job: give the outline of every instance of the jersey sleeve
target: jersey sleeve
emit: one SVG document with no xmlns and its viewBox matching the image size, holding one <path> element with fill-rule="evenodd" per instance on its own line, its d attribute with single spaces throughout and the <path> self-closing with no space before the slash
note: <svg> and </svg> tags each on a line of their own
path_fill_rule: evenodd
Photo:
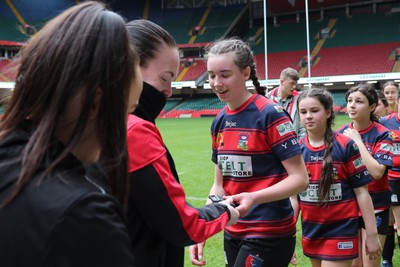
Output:
<svg viewBox="0 0 400 267">
<path fill-rule="evenodd" d="M 356 145 L 354 141 L 349 138 L 349 141 L 346 146 L 346 154 L 348 158 L 347 161 L 347 166 L 348 176 L 349 182 L 352 186 L 354 188 L 360 187 L 369 183 L 372 182 L 372 178 L 369 173 L 361 157 L 358 146 Z"/>
<path fill-rule="evenodd" d="M 274 153 L 278 157 L 280 161 L 283 161 L 297 155 L 301 153 L 300 147 L 298 143 L 295 128 L 288 114 L 280 106 L 275 104 L 268 105 L 268 114 L 266 117 L 266 139 Z"/>
<path fill-rule="evenodd" d="M 113 198 L 106 194 L 94 193 L 83 197 L 67 211 L 62 220 L 56 226 L 52 233 L 51 238 L 47 246 L 47 252 L 43 262 L 43 266 L 50 267 L 85 267 L 89 266 L 106 267 L 112 266 L 119 267 L 129 267 L 133 266 L 133 260 L 130 249 L 130 241 L 126 231 L 125 225 L 122 219 L 119 206 Z"/>
<path fill-rule="evenodd" d="M 381 164 L 385 165 L 389 168 L 391 168 L 393 163 L 392 147 L 393 143 L 390 135 L 390 131 L 388 130 L 384 131 L 379 134 L 373 147 L 373 151 L 371 151 L 371 153 L 375 160 L 376 160 Z"/>
</svg>

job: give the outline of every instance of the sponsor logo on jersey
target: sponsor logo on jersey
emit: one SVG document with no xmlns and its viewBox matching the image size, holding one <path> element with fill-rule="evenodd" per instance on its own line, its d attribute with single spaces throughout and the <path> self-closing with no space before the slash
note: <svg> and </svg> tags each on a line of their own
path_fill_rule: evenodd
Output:
<svg viewBox="0 0 400 267">
<path fill-rule="evenodd" d="M 400 143 L 393 143 L 393 148 L 392 146 L 393 150 L 393 154 L 396 155 L 400 155 Z"/>
<path fill-rule="evenodd" d="M 223 176 L 240 177 L 251 177 L 253 174 L 251 157 L 249 156 L 226 155 L 218 155 L 218 166 L 221 171 Z"/>
<path fill-rule="evenodd" d="M 237 148 L 240 149 L 247 151 L 249 149 L 248 147 L 249 139 L 248 141 L 249 137 L 249 134 L 247 133 L 241 133 L 240 132 L 239 137 Z"/>
<path fill-rule="evenodd" d="M 309 184 L 308 189 L 304 191 L 299 194 L 300 200 L 306 202 L 318 202 L 319 190 L 319 185 L 317 184 Z M 329 195 L 326 201 L 332 202 L 341 200 L 342 198 L 342 191 L 341 184 L 339 183 L 333 183 L 335 184 L 331 184 L 330 189 Z"/>
<path fill-rule="evenodd" d="M 337 243 L 337 247 L 339 250 L 352 249 L 353 249 L 354 245 L 353 247 L 353 242 L 351 241 L 347 241 L 349 242 L 339 242 Z"/>
<path fill-rule="evenodd" d="M 294 131 L 294 128 L 291 122 L 287 122 L 283 123 L 277 126 L 276 128 L 280 136 L 282 136 L 290 132 Z"/>
<path fill-rule="evenodd" d="M 233 121 L 226 121 L 225 123 L 225 127 L 236 127 L 237 126 L 237 122 Z"/>
<path fill-rule="evenodd" d="M 354 145 L 352 145 L 355 151 L 359 150 L 358 146 L 354 143 L 352 144 Z"/>
<path fill-rule="evenodd" d="M 381 157 L 386 160 L 392 160 L 392 157 L 391 156 L 386 154 L 377 153 L 373 155 L 375 156 L 374 157 L 378 158 L 382 158 Z"/>
<path fill-rule="evenodd" d="M 323 161 L 323 156 L 310 156 L 310 161 L 314 162 Z"/>
<path fill-rule="evenodd" d="M 392 150 L 392 146 L 389 144 L 383 143 L 380 145 L 380 149 L 386 151 L 391 151 Z"/>
<path fill-rule="evenodd" d="M 353 161 L 353 165 L 354 165 L 356 169 L 364 165 L 364 163 L 361 157 Z"/>
</svg>

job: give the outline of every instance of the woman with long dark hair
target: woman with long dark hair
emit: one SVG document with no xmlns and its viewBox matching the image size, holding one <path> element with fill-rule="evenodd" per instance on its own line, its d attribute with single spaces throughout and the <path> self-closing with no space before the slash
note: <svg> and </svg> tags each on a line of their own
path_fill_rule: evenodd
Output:
<svg viewBox="0 0 400 267">
<path fill-rule="evenodd" d="M 86 2 L 70 8 L 47 23 L 28 43 L 22 50 L 14 93 L 0 125 L 0 261 L 3 266 L 133 266 L 129 241 L 118 202 L 106 192 L 109 186 L 103 187 L 85 174 L 84 164 L 89 164 L 97 161 L 101 152 L 107 174 L 108 172 L 111 193 L 121 201 L 127 198 L 127 165 L 123 155 L 126 145 L 126 115 L 135 109 L 142 86 L 137 55 L 129 40 L 124 21 L 119 15 L 106 9 L 103 4 L 96 2 Z"/>
</svg>

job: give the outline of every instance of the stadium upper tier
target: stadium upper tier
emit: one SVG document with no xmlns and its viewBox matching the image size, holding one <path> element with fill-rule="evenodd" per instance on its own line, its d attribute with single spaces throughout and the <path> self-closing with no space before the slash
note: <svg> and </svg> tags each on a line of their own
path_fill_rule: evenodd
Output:
<svg viewBox="0 0 400 267">
<path fill-rule="evenodd" d="M 378 12 L 374 14 L 370 11 L 360 10 L 368 13 L 355 12 L 350 16 L 346 16 L 344 9 L 335 16 L 326 16 L 322 20 L 315 14 L 311 15 L 309 23 L 310 47 L 312 53 L 311 72 L 312 76 L 333 76 L 351 74 L 378 73 L 385 73 L 395 71 L 395 49 L 400 47 L 399 31 L 400 25 L 400 13 Z M 262 22 L 254 20 L 251 28 L 249 23 L 248 4 L 194 8 L 162 9 L 158 1 L 130 1 L 126 0 L 116 1 L 108 2 L 128 20 L 144 18 L 154 21 L 168 30 L 176 40 L 179 45 L 187 45 L 202 46 L 219 38 L 228 35 L 236 35 L 250 42 L 255 55 L 259 79 L 265 79 L 265 51 L 264 28 Z M 302 60 L 307 53 L 306 22 L 303 17 L 297 22 L 294 16 L 292 20 L 280 21 L 278 27 L 269 21 L 267 29 L 267 39 L 268 79 L 277 79 L 282 69 L 289 66 L 298 70 L 302 76 L 307 76 L 307 71 Z M 8 0 L 0 2 L 0 40 L 23 42 L 30 38 L 25 25 L 31 25 L 39 30 L 47 20 L 64 9 L 76 3 L 72 0 L 36 0 L 34 5 L 31 0 Z M 187 59 L 183 57 L 177 81 L 194 81 L 203 76 L 206 70 L 206 64 L 200 56 L 191 58 L 192 64 L 184 64 Z M 8 81 L 14 79 L 12 71 L 5 72 L 4 61 L 1 65 L 0 81 Z M 319 33 L 324 29 L 329 29 L 327 39 L 319 39 Z M 284 8 L 284 5 L 274 2 L 274 9 Z M 197 25 L 199 30 L 194 34 L 193 30 Z"/>
</svg>

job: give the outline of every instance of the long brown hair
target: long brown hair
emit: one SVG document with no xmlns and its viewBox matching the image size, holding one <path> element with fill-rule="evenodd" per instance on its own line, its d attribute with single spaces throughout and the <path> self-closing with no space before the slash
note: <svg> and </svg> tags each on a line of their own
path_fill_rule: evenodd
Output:
<svg viewBox="0 0 400 267">
<path fill-rule="evenodd" d="M 89 1 L 69 8 L 46 24 L 28 43 L 22 50 L 15 88 L 9 107 L 0 126 L 0 139 L 4 138 L 28 118 L 36 125 L 22 153 L 22 165 L 15 189 L 3 204 L 3 206 L 15 199 L 39 167 L 46 152 L 52 141 L 59 118 L 63 116 L 67 106 L 83 91 L 84 99 L 73 133 L 62 151 L 46 168 L 43 176 L 50 174 L 79 141 L 87 124 L 96 89 L 101 88 L 102 96 L 96 120 L 96 136 L 100 143 L 107 172 L 110 178 L 111 192 L 121 201 L 127 198 L 127 164 L 124 155 L 126 139 L 126 116 L 131 81 L 136 78 L 135 66 L 138 62 L 136 52 L 130 43 L 124 20 L 117 14 L 107 10 L 102 3 Z"/>
<path fill-rule="evenodd" d="M 333 149 L 334 133 L 332 127 L 334 123 L 335 115 L 333 108 L 333 97 L 329 91 L 324 89 L 318 88 L 315 88 L 307 90 L 301 92 L 298 98 L 298 104 L 303 99 L 308 97 L 313 98 L 319 101 L 326 111 L 331 111 L 331 116 L 327 120 L 326 131 L 325 129 L 324 138 L 325 150 L 323 158 L 323 166 L 320 180 L 319 181 L 319 188 L 318 201 L 323 204 L 327 203 L 330 191 L 330 187 L 334 177 L 333 168 L 332 147 Z"/>
</svg>

